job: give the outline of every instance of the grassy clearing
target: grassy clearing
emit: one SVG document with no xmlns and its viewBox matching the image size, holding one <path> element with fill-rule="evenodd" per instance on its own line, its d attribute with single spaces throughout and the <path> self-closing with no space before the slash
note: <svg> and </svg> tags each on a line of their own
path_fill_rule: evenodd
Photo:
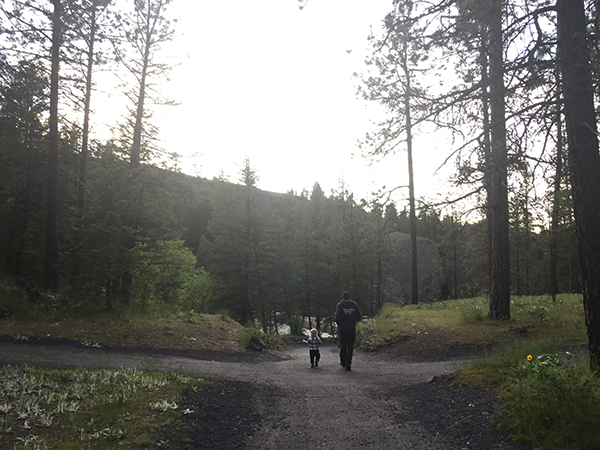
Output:
<svg viewBox="0 0 600 450">
<path fill-rule="evenodd" d="M 550 297 L 513 297 L 511 304 L 511 321 L 487 320 L 488 298 L 481 298 L 399 307 L 387 305 L 376 318 L 361 324 L 361 331 L 377 344 L 399 335 L 426 336 L 443 345 L 464 344 L 493 344 L 489 353 L 459 371 L 454 381 L 459 384 L 495 385 L 503 402 L 493 418 L 499 426 L 515 432 L 518 439 L 538 449 L 600 449 L 597 425 L 600 421 L 600 383 L 589 372 L 586 353 L 569 356 L 563 351 L 565 346 L 578 346 L 587 342 L 581 296 L 561 294 L 554 303 Z M 1 369 L 14 372 L 0 373 L 0 383 L 9 380 L 16 386 L 22 380 L 26 390 L 19 394 L 12 385 L 0 384 L 0 449 L 46 449 L 60 441 L 59 449 L 102 448 L 144 448 L 154 443 L 155 430 L 170 423 L 182 412 L 176 406 L 178 401 L 195 383 L 174 375 L 110 371 L 103 375 L 95 375 L 103 371 L 48 371 L 22 367 Z M 36 310 L 33 317 L 26 310 L 0 321 L 0 334 L 12 336 L 16 341 L 31 336 L 50 336 L 74 339 L 91 346 L 98 342 L 121 345 L 241 351 L 253 334 L 271 349 L 280 345 L 277 339 L 272 343 L 257 330 L 243 327 L 225 316 L 197 314 L 193 311 L 182 313 L 106 314 L 62 316 L 54 312 L 40 313 Z M 145 376 L 157 380 L 155 389 L 138 389 Z M 96 379 L 123 379 L 106 385 Z M 526 331 L 521 333 L 514 330 L 522 325 Z"/>
<path fill-rule="evenodd" d="M 102 344 L 124 346 L 142 346 L 162 348 L 210 350 L 243 351 L 243 349 L 236 337 L 236 333 L 243 328 L 240 324 L 224 315 L 198 314 L 191 311 L 187 312 L 138 314 L 123 312 L 118 314 L 104 313 L 90 314 L 86 316 L 70 315 L 57 312 L 53 312 L 43 317 L 33 319 L 26 315 L 16 315 L 11 313 L 11 316 L 0 321 L 0 334 L 16 337 L 33 336 L 66 338 L 78 341 L 87 346 L 96 346 Z"/>
<path fill-rule="evenodd" d="M 514 297 L 511 301 L 511 321 L 503 322 L 487 320 L 488 299 L 480 298 L 419 305 L 401 308 L 390 306 L 384 308 L 376 319 L 365 326 L 373 338 L 381 341 L 399 334 L 431 333 L 446 344 L 494 344 L 486 355 L 458 372 L 454 383 L 495 386 L 502 401 L 501 406 L 492 417 L 497 425 L 515 433 L 516 439 L 537 449 L 552 450 L 587 450 L 600 449 L 600 434 L 597 427 L 600 422 L 600 379 L 590 373 L 586 351 L 571 354 L 563 349 L 587 343 L 582 298 L 577 295 L 559 295 L 554 303 L 550 297 Z"/>
<path fill-rule="evenodd" d="M 517 440 L 539 449 L 556 450 L 600 449 L 598 426 L 600 419 L 600 379 L 591 375 L 587 364 L 576 364 L 568 353 L 528 354 L 516 364 L 504 369 L 506 377 L 500 384 L 500 397 L 503 401 L 501 407 L 495 412 L 493 419 L 500 427 L 515 432 Z"/>
<path fill-rule="evenodd" d="M 497 348 L 473 364 L 459 371 L 455 380 L 459 384 L 482 384 L 496 386 L 502 403 L 492 418 L 499 427 L 514 432 L 517 440 L 528 444 L 537 449 L 554 450 L 587 450 L 600 449 L 600 434 L 597 429 L 600 418 L 600 378 L 593 376 L 589 369 L 587 355 L 584 351 L 573 354 L 567 351 L 555 351 L 558 347 L 556 341 L 542 341 L 534 343 L 515 345 Z"/>
<path fill-rule="evenodd" d="M 587 342 L 581 296 L 574 295 L 560 295 L 554 303 L 550 297 L 514 297 L 511 302 L 511 321 L 493 321 L 487 319 L 489 299 L 481 297 L 472 299 L 456 300 L 426 304 L 410 305 L 401 308 L 390 304 L 386 305 L 374 320 L 362 326 L 371 330 L 375 342 L 382 342 L 387 338 L 399 335 L 409 335 L 416 332 L 435 332 L 443 337 L 446 345 L 461 344 L 484 344 L 491 343 L 509 345 L 519 342 L 553 341 L 565 345 L 575 345 Z M 525 323 L 528 328 L 526 333 L 509 332 L 511 327 L 515 328 Z"/>
<path fill-rule="evenodd" d="M 182 411 L 178 405 L 179 400 L 193 390 L 201 388 L 203 381 L 172 373 L 168 374 L 142 371 L 135 369 L 105 370 L 45 370 L 24 366 L 5 366 L 0 369 L 0 448 L 20 450 L 71 449 L 109 449 L 117 447 L 125 449 L 147 448 L 156 442 L 156 430 L 166 426 L 181 414 L 193 414 L 195 411 Z"/>
<path fill-rule="evenodd" d="M 221 314 L 201 314 L 194 311 L 175 311 L 155 310 L 137 311 L 132 309 L 120 308 L 118 312 L 82 311 L 51 307 L 51 303 L 35 302 L 27 302 L 28 308 L 17 302 L 8 303 L 4 301 L 0 306 L 7 306 L 11 315 L 0 320 L 0 335 L 11 336 L 16 340 L 24 340 L 29 336 L 65 338 L 77 341 L 88 347 L 97 347 L 103 344 L 116 346 L 151 347 L 173 349 L 206 350 L 241 352 L 247 347 L 251 336 L 258 337 L 266 348 L 276 349 L 284 345 L 278 337 L 264 333 L 255 327 L 245 327 L 229 317 Z"/>
<path fill-rule="evenodd" d="M 178 416 L 195 412 L 181 409 L 177 403 L 193 389 L 202 389 L 203 382 L 177 375 L 148 372 L 130 369 L 89 371 L 84 369 L 59 371 L 38 369 L 24 366 L 16 367 L 0 367 L 0 450 L 91 449 L 129 449 L 154 448 L 160 445 L 157 431 L 176 422 Z M 84 346 L 99 347 L 104 345 L 135 346 L 239 352 L 243 351 L 252 335 L 258 337 L 266 348 L 276 348 L 282 345 L 276 337 L 266 335 L 257 329 L 244 327 L 227 316 L 200 314 L 193 311 L 166 313 L 152 312 L 138 313 L 122 311 L 117 314 L 108 313 L 66 314 L 38 304 L 28 311 L 11 309 L 11 316 L 0 320 L 0 334 L 16 341 L 25 341 L 34 336 L 65 338 L 78 341 Z"/>
</svg>

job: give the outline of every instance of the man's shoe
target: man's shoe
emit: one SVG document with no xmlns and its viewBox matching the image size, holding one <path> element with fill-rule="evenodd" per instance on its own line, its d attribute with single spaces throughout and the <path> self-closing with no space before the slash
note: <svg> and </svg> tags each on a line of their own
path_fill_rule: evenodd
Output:
<svg viewBox="0 0 600 450">
<path fill-rule="evenodd" d="M 318 367 L 318 362 L 315 362 L 315 367 Z"/>
<path fill-rule="evenodd" d="M 347 366 L 346 366 L 345 370 L 347 371 L 351 371 L 351 366 L 349 365 Z"/>
</svg>

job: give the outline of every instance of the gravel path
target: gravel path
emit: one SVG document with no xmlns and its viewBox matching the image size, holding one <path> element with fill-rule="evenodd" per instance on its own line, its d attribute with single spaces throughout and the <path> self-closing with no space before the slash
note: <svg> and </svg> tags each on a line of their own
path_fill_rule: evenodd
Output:
<svg viewBox="0 0 600 450">
<path fill-rule="evenodd" d="M 456 450 L 523 449 L 529 448 L 512 442 L 509 434 L 496 429 L 488 419 L 496 402 L 494 393 L 484 388 L 458 388 L 450 384 L 451 374 L 466 361 L 462 359 L 416 362 L 383 354 L 356 352 L 351 373 L 340 368 L 336 347 L 329 343 L 321 347 L 321 360 L 318 370 L 310 367 L 307 346 L 290 344 L 282 351 L 251 352 L 234 355 L 204 352 L 182 355 L 172 351 L 129 349 L 91 349 L 61 346 L 0 343 L 0 364 L 26 364 L 65 368 L 77 367 L 100 368 L 138 367 L 151 370 L 172 371 L 216 381 L 205 389 L 187 398 L 182 408 L 189 407 L 198 413 L 182 416 L 180 423 L 163 432 L 163 441 L 178 449 L 291 449 L 373 449 Z"/>
</svg>

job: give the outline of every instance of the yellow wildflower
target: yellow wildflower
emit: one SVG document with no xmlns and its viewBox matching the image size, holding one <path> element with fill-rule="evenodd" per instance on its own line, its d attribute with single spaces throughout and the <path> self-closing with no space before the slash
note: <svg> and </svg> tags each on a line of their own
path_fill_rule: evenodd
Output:
<svg viewBox="0 0 600 450">
<path fill-rule="evenodd" d="M 532 355 L 528 355 L 527 358 L 528 361 L 531 361 L 532 359 Z"/>
</svg>

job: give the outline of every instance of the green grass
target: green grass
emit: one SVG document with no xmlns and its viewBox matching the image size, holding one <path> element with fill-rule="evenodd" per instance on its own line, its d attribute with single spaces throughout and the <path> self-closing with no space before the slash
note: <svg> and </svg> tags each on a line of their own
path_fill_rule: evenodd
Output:
<svg viewBox="0 0 600 450">
<path fill-rule="evenodd" d="M 122 346 L 142 346 L 162 348 L 213 350 L 242 351 L 239 342 L 234 339 L 235 332 L 243 327 L 239 323 L 224 315 L 199 314 L 191 311 L 187 312 L 137 313 L 123 311 L 111 313 L 91 313 L 84 317 L 61 311 L 57 311 L 40 318 L 21 314 L 16 314 L 11 310 L 11 316 L 0 320 L 0 335 L 12 336 L 16 340 L 24 339 L 28 336 L 36 336 L 73 339 L 88 347 L 103 344 Z"/>
<path fill-rule="evenodd" d="M 249 346 L 251 337 L 255 337 L 263 344 L 264 348 L 271 349 L 279 349 L 285 345 L 281 337 L 281 336 L 275 334 L 262 332 L 258 327 L 243 327 L 235 331 L 234 337 L 239 343 L 241 347 L 245 348 Z"/>
<path fill-rule="evenodd" d="M 88 347 L 103 344 L 119 346 L 140 346 L 175 349 L 241 351 L 246 348 L 252 335 L 260 339 L 267 349 L 278 349 L 284 344 L 276 335 L 264 333 L 255 327 L 245 327 L 224 314 L 202 314 L 193 310 L 183 311 L 163 305 L 154 305 L 143 311 L 133 306 L 120 305 L 118 309 L 111 311 L 102 311 L 89 306 L 67 304 L 64 300 L 50 296 L 39 301 L 24 301 L 16 286 L 3 283 L 0 279 L 0 307 L 5 307 L 10 311 L 10 315 L 0 321 L 0 335 L 14 336 L 15 340 L 24 339 L 28 336 L 36 336 L 73 339 Z"/>
<path fill-rule="evenodd" d="M 597 425 L 600 421 L 600 378 L 591 374 L 585 352 L 573 354 L 556 350 L 556 342 L 545 341 L 497 348 L 473 364 L 460 370 L 454 381 L 459 384 L 495 385 L 502 403 L 491 418 L 499 427 L 514 432 L 517 441 L 523 442 L 537 449 L 554 450 L 600 449 L 600 443 Z"/>
<path fill-rule="evenodd" d="M 135 369 L 105 370 L 47 370 L 23 366 L 0 366 L 0 447 L 18 450 L 31 449 L 109 449 L 117 447 L 127 449 L 141 448 L 155 441 L 155 431 L 167 425 L 180 414 L 193 412 L 181 411 L 177 403 L 180 399 L 195 389 L 201 388 L 202 381 L 172 373 L 145 372 Z"/>
<path fill-rule="evenodd" d="M 376 318 L 363 326 L 362 332 L 378 343 L 397 335 L 425 332 L 447 345 L 491 343 L 490 350 L 471 364 L 458 371 L 454 381 L 457 385 L 482 385 L 495 387 L 502 401 L 492 419 L 498 426 L 515 433 L 515 439 L 541 450 L 587 450 L 600 449 L 600 436 L 597 430 L 600 422 L 600 379 L 590 373 L 587 351 L 580 351 L 572 355 L 560 349 L 579 348 L 587 342 L 584 314 L 581 295 L 558 295 L 555 302 L 548 296 L 532 297 L 524 296 L 511 298 L 511 321 L 494 321 L 487 319 L 488 298 L 477 298 L 401 307 L 386 305 Z M 527 331 L 521 334 L 510 329 L 526 323 Z"/>
<path fill-rule="evenodd" d="M 515 366 L 510 367 L 508 377 L 502 385 L 501 393 L 502 405 L 494 414 L 493 419 L 500 427 L 515 432 L 517 440 L 539 448 L 551 450 L 565 450 L 596 449 L 600 448 L 598 425 L 600 421 L 600 378 L 592 376 L 587 366 L 582 365 L 558 363 L 558 357 L 562 354 L 540 354 L 528 356 Z"/>
<path fill-rule="evenodd" d="M 598 379 L 590 375 L 586 353 L 577 354 L 569 360 L 558 350 L 587 343 L 582 298 L 576 295 L 559 295 L 554 303 L 550 297 L 512 297 L 510 321 L 494 321 L 487 319 L 488 299 L 484 297 L 402 307 L 386 305 L 375 318 L 359 324 L 360 334 L 369 338 L 374 347 L 398 335 L 426 335 L 440 345 L 467 344 L 490 344 L 490 351 L 457 373 L 455 383 L 495 386 L 503 402 L 492 419 L 501 427 L 513 431 L 518 439 L 538 449 L 600 449 L 597 426 L 600 421 L 600 388 Z M 28 449 L 147 448 L 155 442 L 156 430 L 169 425 L 181 412 L 176 403 L 198 383 L 178 376 L 135 371 L 52 371 L 21 367 L 5 367 L 0 374 L 0 448 Z M 194 312 L 146 313 L 67 315 L 55 311 L 29 310 L 14 311 L 1 322 L 2 333 L 19 340 L 32 336 L 51 336 L 75 339 L 92 346 L 99 342 L 127 345 L 143 345 L 173 348 L 199 348 L 235 351 L 246 346 L 251 336 L 256 336 L 269 348 L 277 348 L 280 344 L 278 337 L 260 333 L 257 329 L 243 327 L 226 316 L 198 314 Z M 527 323 L 526 333 L 518 333 L 510 329 Z"/>
<path fill-rule="evenodd" d="M 381 342 L 390 337 L 409 334 L 415 330 L 437 333 L 448 345 L 457 344 L 473 344 L 492 343 L 509 345 L 518 342 L 554 341 L 561 344 L 581 344 L 587 342 L 583 309 L 581 296 L 566 294 L 557 296 L 556 302 L 552 302 L 551 297 L 513 297 L 511 301 L 511 321 L 494 321 L 487 318 L 489 299 L 483 297 L 415 305 L 400 307 L 390 304 L 385 305 L 375 319 L 362 326 L 363 329 L 369 329 L 376 341 Z M 509 328 L 528 322 L 532 325 L 525 334 L 508 333 Z"/>
</svg>

